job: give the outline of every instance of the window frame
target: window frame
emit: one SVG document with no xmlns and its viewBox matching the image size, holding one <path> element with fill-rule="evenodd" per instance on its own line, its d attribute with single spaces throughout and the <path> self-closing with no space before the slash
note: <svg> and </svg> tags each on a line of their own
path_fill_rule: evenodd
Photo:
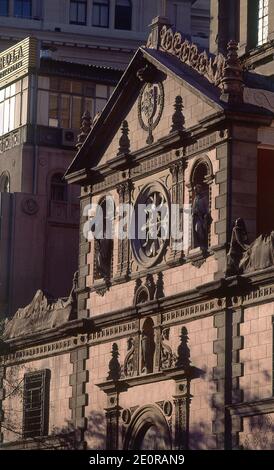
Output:
<svg viewBox="0 0 274 470">
<path fill-rule="evenodd" d="M 22 429 L 23 439 L 47 436 L 49 433 L 49 416 L 50 394 L 50 382 L 51 374 L 49 369 L 35 371 L 24 374 L 23 406 L 23 420 Z M 40 420 L 40 426 L 34 429 L 33 423 L 31 423 L 33 411 L 38 411 L 38 417 Z M 37 390 L 41 393 L 40 400 L 37 405 L 35 402 L 34 395 Z M 34 385 L 35 381 L 38 382 L 39 386 L 31 387 L 31 381 Z"/>
<path fill-rule="evenodd" d="M 70 0 L 69 20 L 69 23 L 73 25 L 77 25 L 86 26 L 87 24 L 87 0 Z M 79 7 L 80 5 L 84 5 L 85 7 L 85 19 L 83 23 L 83 21 L 79 21 Z M 77 20 L 75 21 L 71 19 L 72 11 L 72 4 L 76 4 L 77 14 L 76 12 Z"/>
<path fill-rule="evenodd" d="M 0 11 L 0 16 L 3 17 L 8 17 L 9 15 L 9 0 L 5 0 L 6 4 L 5 6 L 6 8 L 6 14 L 1 13 L 1 8 Z"/>
<path fill-rule="evenodd" d="M 129 6 L 119 5 L 119 0 L 116 0 L 115 3 L 115 11 L 114 26 L 115 30 L 126 31 L 132 31 L 133 11 L 133 6 L 131 0 L 127 0 L 129 4 Z M 129 11 L 130 15 L 130 26 L 124 27 L 120 27 L 119 23 L 118 22 L 119 10 L 122 10 L 122 9 L 127 10 Z M 121 11 L 120 12 L 121 15 Z"/>
<path fill-rule="evenodd" d="M 39 87 L 39 91 L 48 91 L 48 116 L 47 125 L 50 127 L 62 129 L 70 129 L 79 130 L 81 126 L 81 118 L 86 109 L 90 112 L 93 119 L 98 111 L 102 110 L 111 95 L 113 91 L 113 87 L 110 85 L 102 84 L 106 89 L 106 95 L 104 96 L 98 93 L 97 87 L 98 83 L 85 80 L 69 80 L 70 84 L 70 90 L 66 89 L 66 91 L 62 86 L 60 77 L 51 76 L 50 78 L 56 79 L 56 83 L 53 87 L 50 82 L 48 88 Z M 61 104 L 62 96 L 66 96 L 70 97 L 70 115 L 69 126 L 68 128 L 62 127 L 61 110 Z M 76 128 L 71 126 L 76 123 L 75 114 L 73 110 L 73 105 L 77 97 L 81 99 L 80 113 L 79 120 L 79 124 Z M 50 117 L 50 101 L 52 95 L 56 96 L 57 104 L 57 113 L 56 117 Z M 73 84 L 75 81 L 79 81 L 82 86 L 81 92 L 73 91 Z"/>
<path fill-rule="evenodd" d="M 262 46 L 264 44 L 268 41 L 269 23 L 269 0 L 258 0 L 257 7 L 257 44 L 258 46 Z M 265 27 L 267 29 L 267 33 L 265 36 Z"/>
<path fill-rule="evenodd" d="M 30 19 L 32 18 L 33 10 L 33 5 L 32 0 L 14 0 L 14 4 L 13 8 L 14 12 L 14 17 L 21 18 Z M 30 15 L 24 15 L 24 5 L 25 3 L 29 4 L 30 10 Z M 21 13 L 20 14 L 16 14 L 16 8 L 20 6 Z"/>
<path fill-rule="evenodd" d="M 63 174 L 59 171 L 58 171 L 53 174 L 52 175 L 50 179 L 50 201 L 56 203 L 67 203 L 68 201 L 68 187 L 66 181 L 62 181 L 63 177 Z M 56 197 L 56 194 L 59 193 L 60 195 L 59 191 L 63 192 L 62 198 Z M 59 180 L 57 178 L 61 177 Z M 54 178 L 56 178 L 55 182 Z"/>
<path fill-rule="evenodd" d="M 94 0 L 93 2 L 92 9 L 92 25 L 93 27 L 104 28 L 106 29 L 110 27 L 110 4 L 109 0 L 101 0 L 103 1 L 98 0 Z M 107 10 L 107 25 L 101 24 L 101 15 L 103 8 L 106 8 Z M 99 24 L 95 24 L 94 15 L 94 11 L 95 7 L 99 8 Z"/>
</svg>

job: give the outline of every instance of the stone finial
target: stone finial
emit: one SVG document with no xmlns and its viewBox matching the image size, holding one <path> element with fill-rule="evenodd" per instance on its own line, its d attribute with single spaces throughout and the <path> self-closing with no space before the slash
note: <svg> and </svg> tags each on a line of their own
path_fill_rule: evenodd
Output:
<svg viewBox="0 0 274 470">
<path fill-rule="evenodd" d="M 239 104 L 243 102 L 243 71 L 242 66 L 240 60 L 238 56 L 238 43 L 232 39 L 228 44 L 227 50 L 228 50 L 227 56 L 225 60 L 223 75 L 221 82 L 222 91 L 221 100 L 231 104 Z"/>
<path fill-rule="evenodd" d="M 188 336 L 188 332 L 186 327 L 182 327 L 180 339 L 181 340 L 178 349 L 178 355 L 177 359 L 176 366 L 181 368 L 186 369 L 190 366 L 190 351 L 188 345 L 188 340 L 189 340 Z"/>
<path fill-rule="evenodd" d="M 172 117 L 172 125 L 170 133 L 177 131 L 181 131 L 184 130 L 185 119 L 182 111 L 183 109 L 183 100 L 181 96 L 176 96 L 175 101 L 174 107 L 175 111 Z"/>
<path fill-rule="evenodd" d="M 121 130 L 121 136 L 119 142 L 119 147 L 117 155 L 126 154 L 128 154 L 130 151 L 130 140 L 128 136 L 129 132 L 128 122 L 125 119 L 122 123 Z"/>
<path fill-rule="evenodd" d="M 108 375 L 107 380 L 118 381 L 121 377 L 121 367 L 119 361 L 118 362 L 119 352 L 118 346 L 115 342 L 112 346 L 112 350 L 111 355 L 112 353 L 112 358 L 109 363 L 109 371 Z"/>
<path fill-rule="evenodd" d="M 170 22 L 168 18 L 164 16 L 158 16 L 153 19 L 151 24 L 150 26 L 151 30 L 147 43 L 146 47 L 155 49 L 159 49 L 160 44 L 161 40 L 160 35 L 161 30 L 164 25 L 168 28 L 171 26 Z"/>
<path fill-rule="evenodd" d="M 85 111 L 82 117 L 82 121 L 80 129 L 80 133 L 78 136 L 76 146 L 79 151 L 81 148 L 89 133 L 91 129 L 92 125 L 91 115 L 90 115 L 89 111 Z"/>
</svg>

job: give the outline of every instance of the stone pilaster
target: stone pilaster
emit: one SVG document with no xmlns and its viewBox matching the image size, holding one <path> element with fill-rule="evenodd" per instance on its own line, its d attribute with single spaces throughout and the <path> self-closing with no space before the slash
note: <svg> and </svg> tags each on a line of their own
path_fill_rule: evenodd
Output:
<svg viewBox="0 0 274 470">
<path fill-rule="evenodd" d="M 4 422 L 4 418 L 3 403 L 5 397 L 4 382 L 5 374 L 5 370 L 4 366 L 1 366 L 0 369 L 0 444 L 3 443 L 3 436 L 1 424 L 2 423 Z"/>
<path fill-rule="evenodd" d="M 188 449 L 189 443 L 189 415 L 191 398 L 190 391 L 190 384 L 187 379 L 176 382 L 176 393 L 173 397 L 175 415 L 174 436 L 175 444 L 174 448 L 177 450 L 184 450 Z"/>
<path fill-rule="evenodd" d="M 243 317 L 244 313 L 242 307 L 238 307 L 232 314 L 232 375 L 231 379 L 232 379 L 231 403 L 234 404 L 241 403 L 243 398 L 243 394 L 240 388 L 240 377 L 243 376 L 243 370 L 244 368 L 243 363 L 240 362 L 240 352 L 243 348 L 244 338 L 240 334 L 240 326 L 243 321 Z M 231 423 L 231 439 L 232 449 L 237 449 L 239 445 L 239 436 L 238 434 L 241 430 L 241 420 L 237 419 L 239 417 L 233 416 Z"/>
<path fill-rule="evenodd" d="M 86 392 L 86 383 L 88 382 L 89 378 L 88 370 L 86 368 L 86 362 L 89 356 L 89 352 L 88 345 L 80 349 L 73 351 L 70 356 L 70 360 L 73 365 L 73 372 L 70 376 L 70 384 L 72 388 L 72 396 L 70 399 L 69 405 L 72 413 L 72 421 L 75 431 L 76 445 L 78 449 L 85 449 L 85 432 L 87 428 L 87 419 L 85 415 L 85 408 L 88 404 L 88 395 Z"/>
<path fill-rule="evenodd" d="M 226 375 L 227 377 L 226 365 L 230 362 L 230 358 L 227 355 L 227 347 L 226 340 L 228 331 L 227 322 L 227 311 L 217 313 L 214 317 L 214 327 L 217 328 L 217 338 L 213 344 L 213 350 L 217 357 L 217 365 L 213 370 L 213 376 L 216 386 L 216 392 L 213 396 L 213 405 L 215 412 L 215 419 L 213 422 L 213 433 L 216 435 L 217 449 L 222 450 L 226 448 L 226 413 L 225 409 L 226 401 Z"/>
<path fill-rule="evenodd" d="M 87 286 L 87 277 L 89 273 L 89 268 L 87 260 L 87 257 L 90 251 L 90 243 L 87 239 L 84 234 L 84 226 L 88 221 L 87 217 L 83 215 L 84 210 L 86 206 L 90 204 L 90 195 L 85 195 L 87 196 L 82 197 L 80 203 L 80 222 L 79 245 L 79 270 L 77 298 L 78 298 L 78 318 L 88 318 L 89 314 L 87 307 L 87 301 L 89 297 L 89 294 Z"/>
<path fill-rule="evenodd" d="M 105 409 L 106 413 L 107 428 L 106 445 L 107 450 L 119 450 L 119 422 L 121 411 L 119 404 L 119 396 L 118 392 L 112 394 L 107 396 L 107 408 Z"/>
</svg>

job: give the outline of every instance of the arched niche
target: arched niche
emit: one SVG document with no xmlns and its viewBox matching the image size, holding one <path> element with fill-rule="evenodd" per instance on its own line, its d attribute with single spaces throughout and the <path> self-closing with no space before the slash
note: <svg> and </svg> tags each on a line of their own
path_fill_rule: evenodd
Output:
<svg viewBox="0 0 274 470">
<path fill-rule="evenodd" d="M 101 209 L 103 219 L 102 224 L 98 232 L 95 232 L 94 255 L 94 280 L 103 279 L 107 281 L 112 277 L 113 269 L 113 229 L 114 219 L 113 219 L 115 212 L 114 202 L 112 196 L 105 196 L 99 200 L 98 205 L 98 209 Z"/>
<path fill-rule="evenodd" d="M 154 335 L 154 323 L 152 318 L 148 317 L 144 322 L 141 329 L 141 374 L 148 374 L 153 373 L 154 367 L 155 344 Z"/>
<path fill-rule="evenodd" d="M 214 176 L 212 164 L 208 156 L 203 156 L 197 158 L 194 162 L 191 169 L 190 175 L 190 179 L 188 185 L 188 187 L 190 194 L 189 200 L 193 210 L 195 203 L 196 188 L 200 186 L 200 192 L 203 198 L 203 205 L 207 205 L 208 218 L 210 218 L 211 211 L 212 207 L 212 185 L 214 178 Z M 211 220 L 208 225 L 208 235 L 206 235 L 207 240 L 202 248 L 207 248 L 211 244 L 210 228 Z M 195 242 L 195 238 L 192 233 L 192 248 L 196 248 L 200 245 Z"/>
<path fill-rule="evenodd" d="M 166 420 L 160 409 L 154 405 L 147 405 L 138 409 L 133 416 L 130 424 L 127 430 L 124 443 L 124 450 L 171 450 L 172 447 L 170 431 Z"/>
</svg>

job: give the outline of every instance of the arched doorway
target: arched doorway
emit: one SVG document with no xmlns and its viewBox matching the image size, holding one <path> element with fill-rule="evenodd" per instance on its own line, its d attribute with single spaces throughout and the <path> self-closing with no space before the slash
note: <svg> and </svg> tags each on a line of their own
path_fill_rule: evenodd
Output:
<svg viewBox="0 0 274 470">
<path fill-rule="evenodd" d="M 135 414 L 129 426 L 126 434 L 124 446 L 124 450 L 171 450 L 172 446 L 170 432 L 166 419 L 160 409 L 153 405 L 141 407 Z"/>
</svg>

